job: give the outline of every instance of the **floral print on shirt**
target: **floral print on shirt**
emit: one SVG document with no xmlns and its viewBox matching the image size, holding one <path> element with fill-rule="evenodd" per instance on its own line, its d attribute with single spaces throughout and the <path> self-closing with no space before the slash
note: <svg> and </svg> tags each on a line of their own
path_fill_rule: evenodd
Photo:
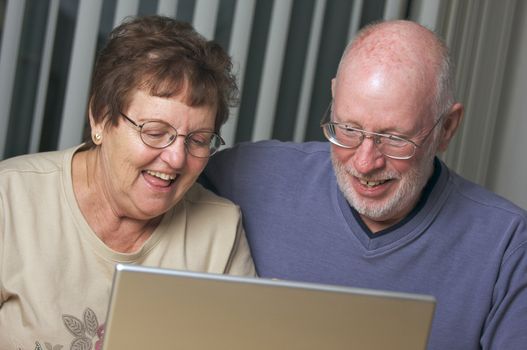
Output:
<svg viewBox="0 0 527 350">
<path fill-rule="evenodd" d="M 62 318 L 66 328 L 74 337 L 68 350 L 101 350 L 102 348 L 104 333 L 104 325 L 99 325 L 97 317 L 94 311 L 90 308 L 86 308 L 81 319 L 78 318 L 72 315 L 64 314 Z M 53 345 L 47 342 L 44 342 L 44 347 L 37 341 L 34 350 L 62 350 L 64 346 L 62 345 Z"/>
</svg>

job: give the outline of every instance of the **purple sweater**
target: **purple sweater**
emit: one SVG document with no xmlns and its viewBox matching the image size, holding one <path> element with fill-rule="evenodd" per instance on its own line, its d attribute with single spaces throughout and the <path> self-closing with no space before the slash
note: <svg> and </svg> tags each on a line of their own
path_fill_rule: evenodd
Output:
<svg viewBox="0 0 527 350">
<path fill-rule="evenodd" d="M 527 213 L 513 204 L 452 172 L 440 161 L 436 160 L 435 171 L 417 208 L 402 223 L 373 236 L 349 205 L 338 188 L 330 159 L 329 143 L 312 142 L 299 144 L 265 141 L 238 145 L 214 156 L 205 170 L 203 180 L 216 192 L 240 205 L 249 242 L 258 273 L 262 277 L 434 295 L 437 302 L 428 348 L 440 350 L 501 349 L 527 349 Z"/>
</svg>

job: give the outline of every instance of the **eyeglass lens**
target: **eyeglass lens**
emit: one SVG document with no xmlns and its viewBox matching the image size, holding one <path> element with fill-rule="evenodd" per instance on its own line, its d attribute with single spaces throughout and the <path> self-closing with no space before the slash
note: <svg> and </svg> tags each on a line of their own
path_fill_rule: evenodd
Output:
<svg viewBox="0 0 527 350">
<path fill-rule="evenodd" d="M 322 125 L 326 137 L 331 142 L 339 146 L 346 148 L 356 148 L 363 142 L 365 138 L 371 138 L 380 152 L 386 156 L 398 159 L 407 159 L 413 156 L 415 152 L 415 145 L 407 140 L 391 135 L 374 133 L 349 127 L 343 124 L 335 123 L 326 123 Z"/>
<path fill-rule="evenodd" d="M 409 141 L 393 135 L 376 133 L 350 127 L 342 123 L 331 122 L 332 104 L 330 104 L 327 109 L 321 123 L 324 134 L 329 141 L 338 146 L 345 148 L 356 148 L 363 142 L 365 138 L 371 138 L 374 142 L 378 150 L 383 154 L 388 157 L 396 159 L 410 159 L 415 153 L 416 145 Z"/>
<path fill-rule="evenodd" d="M 150 121 L 143 124 L 141 128 L 141 137 L 144 143 L 149 146 L 155 148 L 165 148 L 174 142 L 178 135 L 177 130 L 167 123 L 155 121 Z M 209 157 L 217 151 L 222 143 L 221 139 L 216 133 L 207 131 L 196 131 L 185 136 L 185 145 L 189 153 L 196 157 L 204 158 Z"/>
</svg>

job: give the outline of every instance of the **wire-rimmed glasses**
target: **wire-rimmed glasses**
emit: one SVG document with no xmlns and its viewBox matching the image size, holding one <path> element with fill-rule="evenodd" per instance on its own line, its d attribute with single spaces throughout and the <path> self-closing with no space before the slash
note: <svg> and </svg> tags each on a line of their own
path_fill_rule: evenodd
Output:
<svg viewBox="0 0 527 350">
<path fill-rule="evenodd" d="M 427 132 L 420 145 L 410 140 L 391 134 L 379 133 L 367 131 L 353 127 L 345 123 L 331 122 L 331 108 L 332 104 L 330 103 L 321 122 L 321 127 L 326 138 L 332 143 L 341 147 L 351 149 L 359 147 L 366 138 L 372 139 L 379 152 L 389 158 L 403 160 L 410 159 L 415 155 L 416 149 L 422 147 L 422 145 L 442 119 L 442 116 L 438 119 L 432 128 Z"/>
<path fill-rule="evenodd" d="M 216 133 L 211 131 L 201 130 L 194 131 L 186 135 L 181 134 L 171 125 L 163 121 L 157 120 L 148 120 L 141 124 L 138 124 L 125 114 L 120 112 L 121 116 L 125 118 L 139 133 L 141 139 L 145 145 L 153 148 L 160 149 L 168 147 L 175 141 L 178 136 L 183 136 L 186 150 L 190 155 L 199 158 L 208 158 L 214 154 L 219 150 L 220 146 L 225 144 L 224 140 Z"/>
</svg>

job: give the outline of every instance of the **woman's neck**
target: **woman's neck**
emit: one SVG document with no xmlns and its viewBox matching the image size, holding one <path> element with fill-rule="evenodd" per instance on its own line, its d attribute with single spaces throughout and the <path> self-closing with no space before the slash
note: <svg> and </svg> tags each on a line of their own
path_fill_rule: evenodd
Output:
<svg viewBox="0 0 527 350">
<path fill-rule="evenodd" d="M 97 149 L 93 149 L 76 153 L 73 158 L 72 171 L 73 186 L 76 199 L 82 214 L 90 227 L 97 236 L 110 248 L 116 251 L 128 253 L 136 251 L 141 248 L 146 241 L 152 234 L 160 222 L 162 217 L 145 220 L 134 219 L 121 214 L 112 204 L 113 202 L 104 189 L 103 183 L 101 183 L 102 175 L 97 165 L 99 160 L 99 155 Z"/>
</svg>

